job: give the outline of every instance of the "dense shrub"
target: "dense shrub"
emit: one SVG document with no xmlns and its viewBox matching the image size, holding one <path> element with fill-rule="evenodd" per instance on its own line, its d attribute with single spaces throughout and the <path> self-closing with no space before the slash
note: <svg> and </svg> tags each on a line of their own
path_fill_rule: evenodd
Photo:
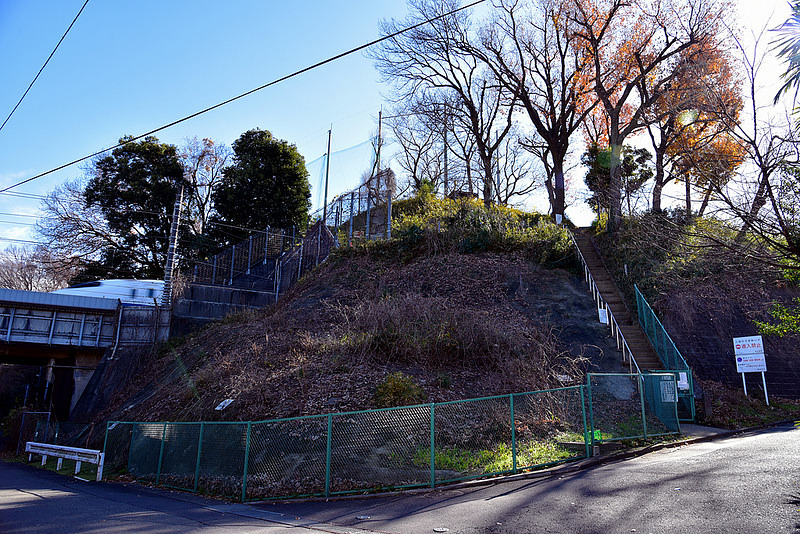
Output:
<svg viewBox="0 0 800 534">
<path fill-rule="evenodd" d="M 457 252 L 466 254 L 488 252 L 496 253 L 522 251 L 528 259 L 537 263 L 550 266 L 569 267 L 576 261 L 567 231 L 554 223 L 547 217 L 537 213 L 528 213 L 502 206 L 487 208 L 477 199 L 437 199 L 431 195 L 422 194 L 414 198 L 395 202 L 393 209 L 393 240 L 386 242 L 374 242 L 359 247 L 342 249 L 340 254 L 346 255 L 365 251 L 382 256 L 394 256 L 406 262 L 416 257 Z"/>
<path fill-rule="evenodd" d="M 421 387 L 415 383 L 414 378 L 399 371 L 389 375 L 377 386 L 374 398 L 375 405 L 379 408 L 385 408 L 414 405 L 425 402 L 427 399 L 425 394 Z"/>
</svg>

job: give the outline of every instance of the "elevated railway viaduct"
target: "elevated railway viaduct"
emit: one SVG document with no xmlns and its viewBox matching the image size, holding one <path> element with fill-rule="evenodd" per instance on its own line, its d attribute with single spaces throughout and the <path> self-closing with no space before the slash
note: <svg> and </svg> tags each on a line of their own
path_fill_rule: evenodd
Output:
<svg viewBox="0 0 800 534">
<path fill-rule="evenodd" d="M 145 347 L 167 338 L 169 331 L 170 310 L 156 306 L 129 306 L 113 299 L 0 289 L 0 364 L 9 364 L 39 367 L 39 378 L 29 395 L 54 413 L 60 420 L 65 420 L 84 390 L 101 359 L 113 360 L 116 351 L 125 347 L 140 346 Z"/>
</svg>

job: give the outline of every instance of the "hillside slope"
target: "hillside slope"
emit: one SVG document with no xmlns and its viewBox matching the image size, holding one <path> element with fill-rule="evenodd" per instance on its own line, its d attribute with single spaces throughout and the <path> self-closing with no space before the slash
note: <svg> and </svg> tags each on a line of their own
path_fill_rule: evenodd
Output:
<svg viewBox="0 0 800 534">
<path fill-rule="evenodd" d="M 769 311 L 773 302 L 788 303 L 800 295 L 800 289 L 783 270 L 759 260 L 758 250 L 738 250 L 734 245 L 724 246 L 726 226 L 703 219 L 688 223 L 675 214 L 649 214 L 627 221 L 614 240 L 607 235 L 596 236 L 603 249 L 606 264 L 614 274 L 617 284 L 626 296 L 631 310 L 636 310 L 634 284 L 639 286 L 698 379 L 712 381 L 738 389 L 742 389 L 742 378 L 736 371 L 733 338 L 760 334 L 755 321 L 770 322 Z M 763 336 L 767 366 L 766 381 L 769 395 L 800 400 L 800 358 L 797 348 L 800 343 L 800 334 L 790 334 L 783 337 Z M 747 377 L 750 394 L 762 389 L 759 373 L 749 373 Z"/>
<path fill-rule="evenodd" d="M 615 370 L 618 358 L 606 328 L 597 322 L 596 311 L 581 279 L 563 270 L 548 270 L 531 263 L 519 253 L 495 254 L 467 254 L 451 253 L 420 257 L 405 263 L 387 255 L 352 253 L 333 257 L 296 286 L 275 308 L 256 314 L 231 317 L 166 348 L 144 366 L 125 391 L 96 420 L 256 420 L 372 408 L 383 405 L 434 402 L 579 384 L 588 368 Z M 386 379 L 399 371 L 412 378 L 413 383 Z M 389 384 L 391 398 L 375 394 L 381 384 Z M 234 399 L 226 409 L 217 412 L 214 408 L 225 399 Z"/>
</svg>

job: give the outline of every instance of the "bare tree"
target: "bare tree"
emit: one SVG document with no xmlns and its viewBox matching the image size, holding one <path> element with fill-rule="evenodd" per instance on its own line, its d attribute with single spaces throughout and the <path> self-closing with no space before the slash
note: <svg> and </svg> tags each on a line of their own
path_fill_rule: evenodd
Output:
<svg viewBox="0 0 800 534">
<path fill-rule="evenodd" d="M 430 117 L 425 114 L 426 106 L 421 106 L 418 101 L 414 100 L 408 104 L 396 107 L 392 115 L 387 118 L 394 139 L 401 147 L 398 163 L 408 177 L 408 188 L 414 191 L 418 191 L 425 180 L 429 181 L 434 187 L 438 187 L 439 178 L 442 174 L 443 131 L 439 131 L 431 125 Z"/>
<path fill-rule="evenodd" d="M 231 155 L 231 149 L 223 144 L 217 144 L 209 138 L 199 139 L 195 137 L 186 141 L 179 154 L 186 179 L 189 184 L 187 201 L 188 209 L 186 214 L 194 233 L 198 235 L 206 233 L 206 227 L 213 211 L 213 202 L 212 195 L 215 187 L 222 180 L 222 170 L 229 162 Z"/>
<path fill-rule="evenodd" d="M 761 68 L 765 52 L 760 46 L 764 31 L 756 37 L 751 50 L 747 50 L 740 39 L 731 36 L 739 51 L 739 68 L 746 80 L 747 106 L 745 120 L 735 121 L 729 116 L 730 132 L 747 150 L 747 162 L 742 167 L 737 178 L 723 187 L 717 187 L 716 194 L 724 204 L 724 210 L 742 222 L 735 241 L 741 246 L 746 244 L 748 236 L 768 245 L 769 249 L 785 257 L 793 258 L 795 262 L 800 261 L 800 220 L 798 216 L 797 202 L 800 198 L 800 138 L 789 112 L 776 115 L 774 111 L 760 103 L 757 91 L 761 82 Z"/>
<path fill-rule="evenodd" d="M 610 167 L 609 212 L 609 229 L 613 231 L 621 223 L 621 178 L 620 155 L 625 139 L 645 126 L 648 119 L 646 111 L 664 96 L 679 71 L 664 67 L 680 57 L 691 60 L 702 52 L 701 43 L 713 38 L 720 30 L 724 15 L 724 6 L 715 0 L 690 0 L 683 2 L 660 2 L 655 0 L 632 3 L 625 0 L 586 0 L 576 2 L 572 18 L 585 51 L 592 61 L 591 83 L 605 113 L 608 139 L 612 154 Z"/>
<path fill-rule="evenodd" d="M 452 101 L 458 104 L 447 110 L 453 124 L 458 123 L 474 137 L 477 154 L 482 170 L 484 202 L 489 205 L 494 197 L 493 186 L 493 158 L 511 127 L 512 119 L 508 109 L 512 106 L 495 81 L 472 52 L 475 48 L 469 13 L 463 10 L 448 15 L 459 7 L 459 0 L 409 0 L 410 16 L 401 23 L 390 21 L 384 23 L 382 32 L 386 35 L 394 34 L 402 27 L 409 27 L 424 21 L 430 22 L 384 41 L 372 52 L 377 66 L 385 80 L 394 84 L 397 100 L 408 100 L 414 95 L 427 95 L 429 101 Z"/>
<path fill-rule="evenodd" d="M 42 211 L 47 215 L 36 223 L 36 231 L 44 240 L 48 249 L 53 257 L 61 258 L 67 264 L 74 266 L 100 260 L 103 254 L 111 254 L 114 250 L 131 254 L 137 254 L 134 249 L 127 251 L 121 238 L 109 229 L 105 216 L 98 205 L 87 205 L 84 195 L 84 184 L 79 180 L 65 182 L 57 187 L 42 200 Z"/>
<path fill-rule="evenodd" d="M 691 196 L 693 186 L 703 189 L 704 198 L 699 212 L 700 216 L 710 200 L 714 188 L 709 186 L 713 181 L 720 185 L 729 179 L 743 156 L 740 146 L 729 136 L 729 125 L 738 122 L 738 116 L 742 107 L 741 78 L 727 47 L 708 39 L 699 45 L 703 50 L 702 54 L 691 53 L 691 59 L 681 55 L 676 63 L 664 67 L 674 69 L 676 74 L 663 95 L 648 111 L 647 131 L 651 140 L 655 156 L 655 172 L 652 193 L 652 209 L 660 212 L 662 191 L 666 183 L 673 179 L 683 180 L 686 187 L 686 212 L 691 215 Z"/>
<path fill-rule="evenodd" d="M 519 135 L 515 132 L 506 138 L 498 154 L 497 183 L 496 187 L 498 204 L 511 205 L 515 198 L 524 197 L 542 185 L 536 178 L 535 171 L 535 166 L 529 155 L 520 142 Z"/>
<path fill-rule="evenodd" d="M 589 56 L 584 48 L 578 46 L 578 39 L 570 19 L 572 0 L 495 0 L 499 15 L 482 30 L 482 48 L 474 51 L 491 69 L 504 88 L 516 97 L 538 135 L 538 142 L 526 142 L 528 149 L 542 159 L 546 172 L 545 182 L 552 211 L 557 218 L 564 215 L 564 166 L 571 137 L 597 102 L 586 73 L 589 68 Z"/>
<path fill-rule="evenodd" d="M 50 251 L 42 246 L 27 248 L 10 246 L 0 253 L 0 287 L 18 290 L 47 292 L 66 287 L 78 271 L 76 266 L 53 257 Z"/>
</svg>

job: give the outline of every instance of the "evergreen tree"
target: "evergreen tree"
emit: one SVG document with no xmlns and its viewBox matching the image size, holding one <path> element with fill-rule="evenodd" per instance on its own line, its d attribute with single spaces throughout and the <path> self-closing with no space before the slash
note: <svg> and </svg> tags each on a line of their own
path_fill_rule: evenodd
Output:
<svg viewBox="0 0 800 534">
<path fill-rule="evenodd" d="M 254 129 L 242 134 L 233 144 L 233 164 L 223 170 L 223 178 L 213 192 L 215 214 L 212 218 L 212 223 L 216 223 L 213 233 L 221 243 L 231 244 L 245 238 L 248 233 L 247 229 L 263 230 L 268 226 L 272 228 L 305 227 L 308 221 L 310 189 L 304 158 L 300 155 L 295 146 L 283 140 L 276 139 L 269 131 Z"/>
</svg>

